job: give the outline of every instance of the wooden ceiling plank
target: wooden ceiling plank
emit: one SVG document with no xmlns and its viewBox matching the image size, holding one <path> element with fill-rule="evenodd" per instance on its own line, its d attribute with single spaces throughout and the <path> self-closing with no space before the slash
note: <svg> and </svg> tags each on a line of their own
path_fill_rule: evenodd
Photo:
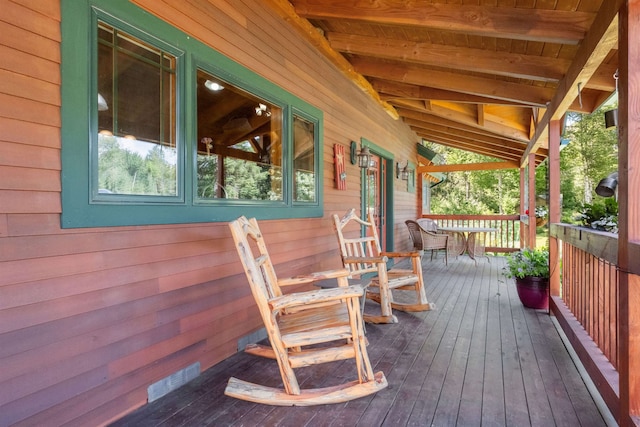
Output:
<svg viewBox="0 0 640 427">
<path fill-rule="evenodd" d="M 355 70 L 359 73 L 366 76 L 435 88 L 456 91 L 473 95 L 482 96 L 523 103 L 532 106 L 544 106 L 552 97 L 554 93 L 553 89 L 543 88 L 480 77 L 453 73 L 430 69 L 414 65 L 382 62 L 358 57 L 353 57 L 351 62 Z"/>
<path fill-rule="evenodd" d="M 326 34 L 332 48 L 338 51 L 347 53 L 401 61 L 405 61 L 432 66 L 440 66 L 445 62 L 448 68 L 527 79 L 556 82 L 563 77 L 570 64 L 569 60 L 517 53 L 501 52 L 455 46 L 448 46 L 429 43 L 418 43 L 401 40 L 335 33 Z"/>
<path fill-rule="evenodd" d="M 398 98 L 407 99 L 427 99 L 437 101 L 448 101 L 462 103 L 503 105 L 522 106 L 523 104 L 510 101 L 500 100 L 493 98 L 485 97 L 446 90 L 398 82 L 394 82 L 375 78 L 369 78 L 370 82 L 373 88 L 377 90 L 383 100 L 387 101 Z"/>
<path fill-rule="evenodd" d="M 525 142 L 529 141 L 529 137 L 528 133 L 514 128 L 497 123 L 487 121 L 484 126 L 479 126 L 474 116 L 465 115 L 442 108 L 433 104 L 430 110 L 418 109 L 411 105 L 404 102 L 394 101 L 393 103 L 398 109 L 400 115 L 401 108 L 403 111 L 402 116 L 409 116 L 406 110 L 414 111 L 418 113 L 424 113 L 455 121 L 456 122 L 491 133 L 497 136 Z"/>
<path fill-rule="evenodd" d="M 417 167 L 417 173 L 442 172 L 475 171 L 486 170 L 494 170 L 520 168 L 518 162 L 483 162 L 481 163 L 453 164 L 435 165 L 428 165 Z"/>
<path fill-rule="evenodd" d="M 296 11 L 300 16 L 310 19 L 341 19 L 356 20 L 389 25 L 407 25 L 475 35 L 507 38 L 511 39 L 570 44 L 579 44 L 594 19 L 593 13 L 570 11 L 480 6 L 444 4 L 440 3 L 434 4 L 425 0 L 399 3 L 393 0 L 379 0 L 372 2 L 347 3 L 342 0 L 292 0 Z"/>
</svg>

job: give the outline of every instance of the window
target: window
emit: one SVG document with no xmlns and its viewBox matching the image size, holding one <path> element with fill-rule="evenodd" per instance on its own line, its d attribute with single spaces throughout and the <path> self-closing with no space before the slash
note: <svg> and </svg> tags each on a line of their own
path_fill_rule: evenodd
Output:
<svg viewBox="0 0 640 427">
<path fill-rule="evenodd" d="M 150 15 L 131 3 L 106 0 L 62 0 L 62 227 L 78 227 L 228 221 L 240 215 L 250 215 L 262 219 L 322 216 L 322 167 L 322 112 L 309 104 L 163 21 Z"/>
<path fill-rule="evenodd" d="M 98 23 L 98 58 L 97 62 L 98 110 L 97 159 L 98 195 L 122 194 L 137 195 L 177 196 L 176 109 L 176 66 L 177 58 L 105 23 Z"/>
<path fill-rule="evenodd" d="M 283 200 L 283 187 L 282 110 L 283 109 L 198 69 L 197 76 L 197 165 L 197 194 L 200 199 L 222 198 L 244 200 Z"/>
</svg>

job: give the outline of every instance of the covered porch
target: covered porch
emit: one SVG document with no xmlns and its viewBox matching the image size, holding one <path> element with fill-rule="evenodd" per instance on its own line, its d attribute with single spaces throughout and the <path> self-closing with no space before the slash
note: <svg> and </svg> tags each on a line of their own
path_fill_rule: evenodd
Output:
<svg viewBox="0 0 640 427">
<path fill-rule="evenodd" d="M 337 405 L 308 407 L 281 407 L 261 405 L 229 398 L 223 394 L 227 380 L 231 376 L 278 387 L 281 381 L 275 361 L 240 353 L 209 369 L 192 382 L 116 422 L 113 426 L 235 425 L 240 426 L 301 425 L 402 425 L 467 426 L 490 425 L 545 426 L 601 426 L 615 424 L 597 395 L 592 397 L 593 385 L 581 376 L 581 366 L 576 366 L 551 316 L 547 312 L 524 308 L 518 298 L 513 280 L 501 275 L 505 257 L 493 256 L 476 264 L 466 256 L 461 256 L 445 265 L 441 257 L 432 261 L 425 257 L 423 265 L 429 299 L 436 304 L 437 310 L 415 313 L 396 312 L 400 323 L 380 325 L 368 324 L 369 353 L 376 370 L 384 370 L 390 386 L 374 395 Z M 315 366 L 304 372 L 304 387 L 326 386 L 352 371 L 344 366 L 348 361 Z M 377 308 L 375 303 L 367 301 L 366 311 Z"/>
</svg>

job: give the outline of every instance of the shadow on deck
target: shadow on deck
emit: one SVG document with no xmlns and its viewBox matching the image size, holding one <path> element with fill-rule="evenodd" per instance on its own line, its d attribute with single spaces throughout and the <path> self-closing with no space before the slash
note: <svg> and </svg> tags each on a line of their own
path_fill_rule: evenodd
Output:
<svg viewBox="0 0 640 427">
<path fill-rule="evenodd" d="M 190 383 L 118 421 L 114 426 L 356 426 L 566 426 L 603 426 L 607 425 L 552 321 L 546 312 L 524 308 L 519 302 L 513 281 L 502 276 L 503 258 L 480 259 L 477 264 L 464 256 L 451 260 L 446 267 L 441 258 L 430 262 L 428 255 L 423 262 L 428 298 L 436 304 L 436 310 L 422 313 L 396 313 L 400 323 L 391 325 L 367 325 L 370 358 L 375 371 L 383 370 L 390 386 L 377 394 L 342 404 L 312 407 L 276 407 L 241 401 L 222 395 L 229 376 L 272 386 L 282 386 L 275 361 L 239 353 L 208 370 Z M 348 361 L 331 363 L 299 370 L 304 387 L 319 387 L 354 379 L 342 377 L 353 373 Z M 373 311 L 379 306 L 367 301 L 366 311 Z"/>
</svg>

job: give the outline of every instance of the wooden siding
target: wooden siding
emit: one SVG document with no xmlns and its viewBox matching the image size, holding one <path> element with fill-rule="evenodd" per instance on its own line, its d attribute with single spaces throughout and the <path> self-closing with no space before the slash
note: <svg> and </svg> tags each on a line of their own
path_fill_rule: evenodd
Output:
<svg viewBox="0 0 640 427">
<path fill-rule="evenodd" d="M 261 326 L 225 223 L 219 223 L 78 229 L 60 229 L 60 171 L 60 9 L 58 1 L 0 0 L 0 130 L 0 367 L 0 426 L 14 423 L 95 425 L 107 422 L 146 403 L 148 385 L 199 360 L 204 370 L 237 352 L 237 340 Z M 324 111 L 325 117 L 323 164 L 324 218 L 269 221 L 261 225 L 280 276 L 335 267 L 340 263 L 329 215 L 360 206 L 360 170 L 347 162 L 347 191 L 339 191 L 334 186 L 332 147 L 364 137 L 394 153 L 402 162 L 415 157 L 416 135 L 405 125 L 389 116 L 259 1 L 165 1 L 139 0 L 137 4 Z M 406 192 L 406 181 L 394 180 L 396 225 L 419 215 L 416 194 Z M 409 239 L 404 226 L 395 226 L 397 248 L 409 248 Z"/>
</svg>

